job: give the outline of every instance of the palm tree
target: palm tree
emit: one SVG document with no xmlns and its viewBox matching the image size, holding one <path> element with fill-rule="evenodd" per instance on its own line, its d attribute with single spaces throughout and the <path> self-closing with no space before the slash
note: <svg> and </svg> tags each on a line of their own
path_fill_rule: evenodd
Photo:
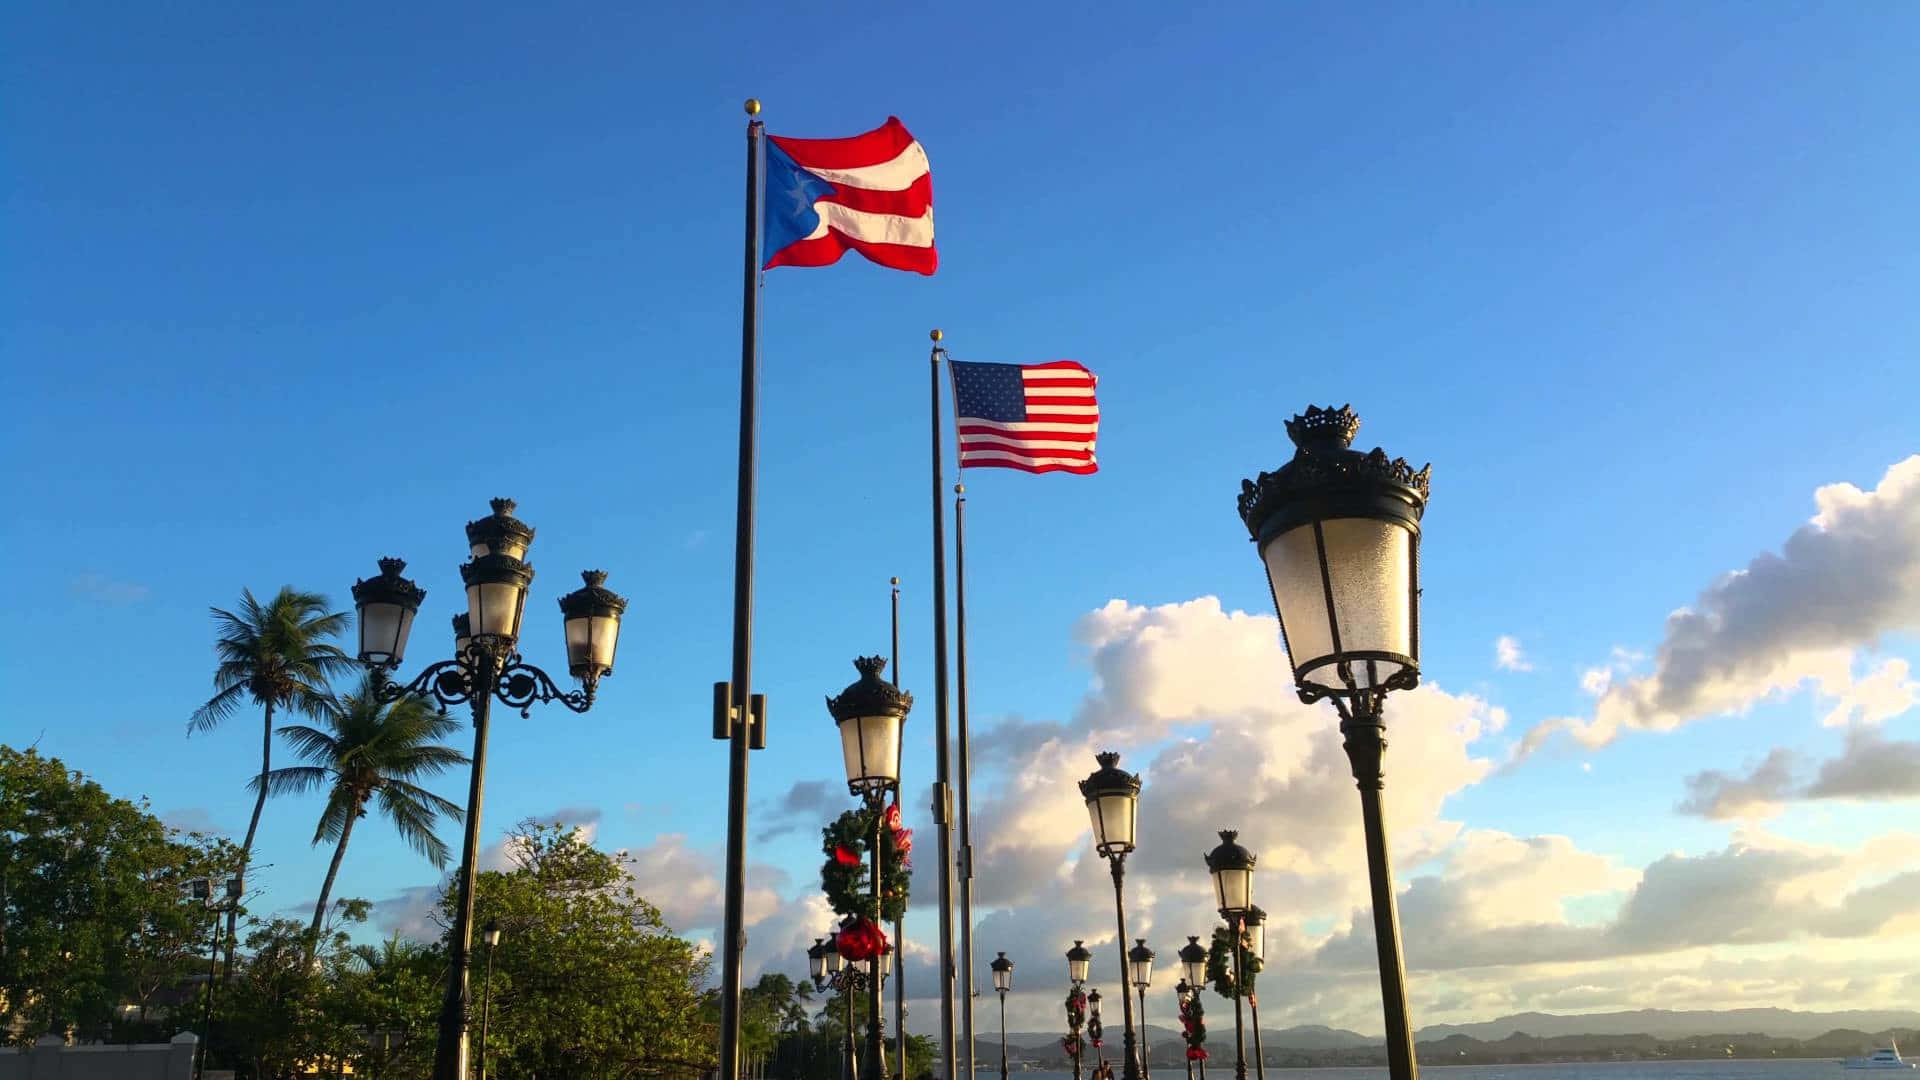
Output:
<svg viewBox="0 0 1920 1080">
<path fill-rule="evenodd" d="M 313 915 L 312 932 L 317 937 L 354 825 L 374 802 L 407 843 L 439 867 L 445 867 L 451 850 L 433 831 L 437 815 L 459 821 L 462 807 L 417 785 L 414 781 L 469 762 L 467 755 L 439 743 L 459 729 L 457 722 L 437 712 L 420 696 L 408 694 L 388 704 L 378 699 L 379 679 L 369 673 L 356 693 L 329 703 L 323 715 L 325 727 L 290 725 L 277 729 L 307 764 L 271 770 L 262 789 L 277 794 L 306 792 L 330 784 L 330 792 L 312 842 L 333 841 L 336 847 Z"/>
<path fill-rule="evenodd" d="M 218 662 L 214 675 L 215 695 L 191 714 L 188 733 L 210 731 L 249 702 L 263 707 L 262 766 L 256 781 L 257 797 L 240 855 L 239 871 L 244 879 L 267 795 L 263 780 L 271 770 L 271 751 L 276 709 L 313 717 L 322 714 L 330 697 L 327 680 L 358 668 L 357 663 L 326 640 L 345 632 L 348 616 L 343 612 L 328 613 L 329 602 L 323 595 L 284 587 L 264 606 L 245 588 L 238 613 L 212 607 L 216 630 L 215 650 Z M 227 964 L 232 965 L 233 934 L 237 910 L 229 910 Z"/>
</svg>

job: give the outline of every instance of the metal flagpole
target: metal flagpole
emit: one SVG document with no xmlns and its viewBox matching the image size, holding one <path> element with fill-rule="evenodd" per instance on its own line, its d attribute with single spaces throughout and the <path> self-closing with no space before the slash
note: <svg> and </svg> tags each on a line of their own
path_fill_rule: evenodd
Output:
<svg viewBox="0 0 1920 1080">
<path fill-rule="evenodd" d="M 952 840 L 953 799 L 950 787 L 944 505 L 942 478 L 940 362 L 946 351 L 939 345 L 944 334 L 936 328 L 929 333 L 933 344 L 930 355 L 931 459 L 933 528 L 934 660 L 936 740 L 936 773 L 932 803 L 940 867 L 939 889 L 941 1052 L 945 1080 L 956 1079 L 954 1028 L 954 960 L 952 891 L 954 875 Z"/>
<path fill-rule="evenodd" d="M 904 950 L 904 904 L 902 914 L 894 923 L 894 952 L 893 971 L 897 1074 L 898 1080 L 905 1080 L 907 1071 L 907 1043 L 904 978 L 905 963 Z M 891 577 L 891 667 L 893 684 L 898 689 L 901 679 L 899 660 L 899 577 Z M 896 786 L 896 807 L 899 806 L 899 790 Z"/>
<path fill-rule="evenodd" d="M 747 138 L 742 343 L 734 608 L 730 682 L 716 687 L 715 737 L 729 739 L 728 822 L 724 916 L 719 1080 L 739 1080 L 742 961 L 744 945 L 743 911 L 750 730 L 756 710 L 750 687 L 753 583 L 758 351 L 758 296 L 760 283 L 763 134 L 759 101 L 750 98 L 744 105 L 748 115 Z"/>
<path fill-rule="evenodd" d="M 955 654 L 957 671 L 958 817 L 960 858 L 959 877 L 961 923 L 960 932 L 960 995 L 964 1036 L 963 1075 L 971 1079 L 976 1068 L 975 1047 L 972 924 L 973 853 L 970 840 L 968 684 L 967 680 L 964 548 L 964 510 L 966 501 L 964 484 L 955 484 L 955 567 L 956 633 Z"/>
</svg>

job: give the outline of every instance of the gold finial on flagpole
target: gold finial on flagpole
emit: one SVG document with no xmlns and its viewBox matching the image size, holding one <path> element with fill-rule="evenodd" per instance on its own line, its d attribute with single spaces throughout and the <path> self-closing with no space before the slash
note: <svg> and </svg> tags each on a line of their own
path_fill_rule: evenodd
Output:
<svg viewBox="0 0 1920 1080">
<path fill-rule="evenodd" d="M 757 116 L 761 110 L 761 102 L 756 98 L 750 98 L 745 101 L 744 106 L 745 112 L 750 116 Z"/>
<path fill-rule="evenodd" d="M 963 483 L 956 483 L 954 486 L 954 493 L 960 496 L 964 496 L 965 492 L 965 488 Z"/>
<path fill-rule="evenodd" d="M 943 333 L 941 329 L 936 328 L 930 331 L 930 339 L 936 343 L 940 342 L 943 338 Z"/>
</svg>

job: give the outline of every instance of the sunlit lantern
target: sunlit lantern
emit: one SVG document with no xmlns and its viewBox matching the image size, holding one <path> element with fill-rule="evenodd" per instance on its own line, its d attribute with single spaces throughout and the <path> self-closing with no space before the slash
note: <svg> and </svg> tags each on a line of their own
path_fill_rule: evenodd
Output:
<svg viewBox="0 0 1920 1080">
<path fill-rule="evenodd" d="M 1086 981 L 1092 954 L 1085 948 L 1082 940 L 1076 939 L 1073 946 L 1066 954 L 1069 970 L 1070 981 L 1075 984 L 1080 984 Z"/>
<path fill-rule="evenodd" d="M 1349 407 L 1311 407 L 1285 424 L 1296 449 L 1293 459 L 1277 470 L 1243 482 L 1238 508 L 1265 565 L 1295 679 L 1303 701 L 1329 696 L 1374 698 L 1388 690 L 1414 688 L 1419 678 L 1418 560 L 1421 520 L 1429 493 L 1430 466 L 1416 471 L 1403 459 L 1391 459 L 1379 448 L 1363 453 L 1350 448 L 1361 422 Z"/>
<path fill-rule="evenodd" d="M 1109 751 L 1095 755 L 1100 768 L 1079 783 L 1079 789 L 1085 801 L 1091 821 L 1096 850 L 1103 856 L 1125 855 L 1135 848 L 1136 811 L 1141 782 L 1139 777 L 1118 768 L 1120 754 Z"/>
<path fill-rule="evenodd" d="M 900 772 L 902 729 L 912 703 L 912 696 L 879 677 L 888 663 L 882 656 L 858 657 L 853 662 L 861 676 L 838 696 L 826 698 L 827 707 L 839 730 L 849 791 L 855 795 L 883 792 L 897 784 Z"/>
<path fill-rule="evenodd" d="M 628 601 L 605 587 L 607 573 L 599 570 L 582 571 L 583 587 L 560 598 L 569 668 L 572 675 L 586 682 L 612 673 L 621 620 Z"/>
<path fill-rule="evenodd" d="M 495 498 L 490 500 L 492 515 L 466 524 L 471 556 L 476 559 L 487 555 L 500 555 L 523 560 L 535 534 L 534 529 L 512 515 L 517 505 L 513 499 Z"/>
<path fill-rule="evenodd" d="M 1145 989 L 1151 986 L 1152 970 L 1156 954 L 1152 949 L 1148 948 L 1144 939 L 1136 939 L 1136 945 L 1127 952 L 1131 982 L 1136 988 Z"/>
<path fill-rule="evenodd" d="M 1003 951 L 998 953 L 997 958 L 989 964 L 992 974 L 994 989 L 1003 994 L 1010 991 L 1014 963 L 1006 957 Z"/>
<path fill-rule="evenodd" d="M 1222 843 L 1205 856 L 1206 864 L 1214 883 L 1218 908 L 1222 915 L 1229 918 L 1245 914 L 1252 905 L 1252 879 L 1256 856 L 1237 842 L 1238 831 L 1224 830 L 1219 833 Z"/>
<path fill-rule="evenodd" d="M 407 563 L 397 558 L 382 558 L 377 561 L 381 571 L 378 577 L 356 581 L 351 590 L 356 605 L 359 637 L 359 659 L 365 663 L 394 668 L 402 662 L 412 623 L 426 591 L 401 575 Z"/>
<path fill-rule="evenodd" d="M 1177 951 L 1183 969 L 1184 981 L 1192 987 L 1196 989 L 1203 984 L 1205 975 L 1205 966 L 1208 956 L 1207 947 L 1200 945 L 1198 935 L 1189 935 L 1187 944 Z"/>
</svg>

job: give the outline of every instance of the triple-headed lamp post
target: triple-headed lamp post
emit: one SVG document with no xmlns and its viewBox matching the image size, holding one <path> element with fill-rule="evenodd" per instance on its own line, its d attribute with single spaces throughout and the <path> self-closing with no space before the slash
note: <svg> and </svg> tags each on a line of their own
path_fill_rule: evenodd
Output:
<svg viewBox="0 0 1920 1080">
<path fill-rule="evenodd" d="M 1135 848 L 1137 803 L 1141 786 L 1141 778 L 1118 768 L 1120 754 L 1109 751 L 1095 755 L 1099 768 L 1078 785 L 1089 812 L 1096 851 L 1108 860 L 1114 885 L 1118 931 L 1116 942 L 1122 974 L 1124 1080 L 1141 1080 L 1136 1044 L 1132 999 L 1125 991 L 1130 976 L 1123 888 L 1125 858 Z"/>
<path fill-rule="evenodd" d="M 1378 448 L 1364 454 L 1350 447 L 1361 422 L 1348 406 L 1339 409 L 1311 407 L 1285 424 L 1296 449 L 1293 459 L 1277 470 L 1243 482 L 1237 506 L 1264 563 L 1300 699 L 1306 703 L 1330 698 L 1339 716 L 1345 749 L 1360 792 L 1390 1069 L 1392 1080 L 1413 1080 L 1418 1073 L 1405 997 L 1404 968 L 1382 807 L 1385 697 L 1390 691 L 1416 688 L 1419 680 L 1419 526 L 1430 491 L 1430 466 L 1415 471 L 1405 459 L 1391 459 Z"/>
<path fill-rule="evenodd" d="M 1007 1080 L 1008 1070 L 1006 1051 L 1006 1035 L 1005 1008 L 1006 998 L 1011 988 L 1014 963 L 1006 957 L 1005 952 L 999 952 L 996 959 L 990 963 L 994 988 L 999 998 L 1000 1018 L 1000 1068 L 1001 1080 Z"/>
<path fill-rule="evenodd" d="M 524 559 L 535 530 L 513 517 L 513 500 L 493 499 L 491 516 L 466 524 L 471 560 L 459 567 L 468 598 L 464 624 L 455 618 L 456 656 L 433 664 L 404 686 L 386 679 L 403 662 L 408 636 L 426 591 L 402 576 L 404 561 L 382 557 L 379 577 L 357 581 L 352 589 L 358 616 L 359 658 L 373 668 L 380 682 L 377 698 L 387 703 L 411 694 L 434 698 L 443 713 L 448 705 L 466 703 L 471 707 L 475 737 L 454 923 L 451 931 L 448 981 L 440 1019 L 433 1080 L 467 1080 L 469 1073 L 470 974 L 473 905 L 490 703 L 495 699 L 527 716 L 534 704 L 557 701 L 575 712 L 585 712 L 593 704 L 599 679 L 612 673 L 621 617 L 628 602 L 604 587 L 605 572 L 584 571 L 584 587 L 559 599 L 570 673 L 582 683 L 580 690 L 562 691 L 545 672 L 520 660 L 518 641 L 526 595 L 535 571 Z"/>
<path fill-rule="evenodd" d="M 1140 1068 L 1143 1079 L 1150 1076 L 1150 1046 L 1148 1042 L 1145 994 L 1151 983 L 1155 952 L 1146 946 L 1145 939 L 1136 939 L 1136 945 L 1127 953 L 1132 983 L 1136 990 L 1138 998 L 1140 1031 Z"/>
<path fill-rule="evenodd" d="M 861 676 L 838 695 L 827 699 L 826 705 L 838 728 L 850 794 L 860 797 L 872 822 L 869 871 L 874 924 L 886 925 L 882 850 L 885 798 L 899 783 L 903 725 L 912 705 L 912 695 L 880 677 L 888 662 L 883 656 L 860 657 L 852 661 Z M 869 1076 L 883 1080 L 887 1075 L 881 1018 L 883 961 L 888 961 L 885 944 L 874 959 L 874 975 L 868 986 L 869 1019 L 866 1039 Z"/>
<path fill-rule="evenodd" d="M 1213 881 L 1219 913 L 1228 922 L 1232 938 L 1237 942 L 1247 915 L 1252 906 L 1252 877 L 1256 858 L 1252 852 L 1237 843 L 1237 831 L 1224 830 L 1219 833 L 1222 842 L 1204 857 Z M 1242 984 L 1241 951 L 1237 946 L 1233 951 L 1236 1048 L 1236 1080 L 1246 1080 L 1246 1065 L 1243 1009 L 1239 989 Z"/>
</svg>

